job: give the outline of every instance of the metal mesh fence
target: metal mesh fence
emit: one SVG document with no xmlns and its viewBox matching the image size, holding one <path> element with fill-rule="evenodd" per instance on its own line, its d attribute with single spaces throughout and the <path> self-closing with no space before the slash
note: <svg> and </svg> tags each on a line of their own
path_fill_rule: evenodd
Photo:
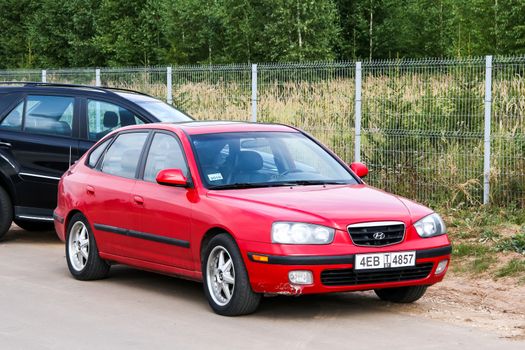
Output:
<svg viewBox="0 0 525 350">
<path fill-rule="evenodd" d="M 354 136 L 354 121 L 355 63 L 331 63 L 327 64 L 313 63 L 311 64 L 270 64 L 258 65 L 257 79 L 258 121 L 282 123 L 296 126 L 310 133 L 336 152 L 341 157 L 346 160 L 351 160 L 353 152 Z"/>
<path fill-rule="evenodd" d="M 491 151 L 491 202 L 498 205 L 511 205 L 525 208 L 525 57 L 507 58 L 501 57 L 494 60 L 493 84 L 492 89 L 493 98 L 491 132 L 492 136 Z"/>
<path fill-rule="evenodd" d="M 173 100 L 175 105 L 185 111 L 199 119 L 210 120 L 230 120 L 247 121 L 250 117 L 251 89 L 251 65 L 245 64 L 241 65 L 203 66 L 187 66 L 173 67 Z"/>
<path fill-rule="evenodd" d="M 102 68 L 100 71 L 100 81 L 102 86 L 114 87 L 144 92 L 152 96 L 165 100 L 166 96 L 167 86 L 166 67 L 136 67 L 134 68 L 128 68 L 124 69 L 120 68 Z"/>
<path fill-rule="evenodd" d="M 377 187 L 429 204 L 478 205 L 483 199 L 483 151 L 485 58 L 442 60 L 396 60 L 364 62 L 362 66 L 362 81 L 361 158 L 371 169 L 368 182 Z M 355 83 L 356 65 L 352 62 L 324 63 L 258 64 L 257 69 L 257 121 L 284 123 L 299 127 L 314 135 L 346 161 L 353 161 L 355 137 Z M 495 205 L 525 207 L 525 57 L 496 57 L 493 62 L 491 140 L 490 200 Z M 252 112 L 252 65 L 181 66 L 173 67 L 171 76 L 173 104 L 198 119 L 250 120 Z M 136 68 L 100 68 L 100 85 L 137 90 L 165 100 L 169 93 L 167 67 L 140 67 Z M 96 69 L 55 69 L 46 71 L 47 81 L 96 85 Z M 43 78 L 40 70 L 0 71 L 0 81 L 39 81 Z"/>
<path fill-rule="evenodd" d="M 377 186 L 428 203 L 464 202 L 479 203 L 482 197 L 483 151 L 483 110 L 485 61 L 481 59 L 426 61 L 372 62 L 363 64 L 363 85 L 362 158 L 371 168 L 370 182 Z"/>
<path fill-rule="evenodd" d="M 13 81 L 41 81 L 41 77 L 42 71 L 40 70 L 11 70 L 7 71 L 0 71 L 0 82 Z"/>
</svg>

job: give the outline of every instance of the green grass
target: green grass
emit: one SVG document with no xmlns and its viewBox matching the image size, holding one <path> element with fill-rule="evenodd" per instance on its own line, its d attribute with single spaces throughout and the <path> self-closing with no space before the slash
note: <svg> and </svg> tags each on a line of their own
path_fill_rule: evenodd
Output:
<svg viewBox="0 0 525 350">
<path fill-rule="evenodd" d="M 525 255 L 525 225 L 522 229 L 522 232 L 515 235 L 511 237 L 503 239 L 496 244 L 496 249 L 503 252 L 508 251 L 513 251 Z"/>
<path fill-rule="evenodd" d="M 448 227 L 448 233 L 453 245 L 452 270 L 456 273 L 476 276 L 482 274 L 488 277 L 497 278 L 508 276 L 517 279 L 518 283 L 525 283 L 525 211 L 514 208 L 506 210 L 490 207 L 483 207 L 477 210 L 471 209 L 442 209 L 437 211 L 442 212 Z M 508 263 L 502 263 L 509 254 L 517 256 Z"/>
<path fill-rule="evenodd" d="M 507 264 L 497 270 L 496 275 L 496 277 L 501 277 L 518 276 L 525 273 L 525 258 L 515 259 L 510 260 Z"/>
<path fill-rule="evenodd" d="M 453 245 L 453 253 L 452 253 L 454 257 L 468 257 L 466 256 L 482 257 L 486 255 L 491 252 L 491 248 L 486 246 L 482 244 L 474 243 L 459 243 Z"/>
</svg>

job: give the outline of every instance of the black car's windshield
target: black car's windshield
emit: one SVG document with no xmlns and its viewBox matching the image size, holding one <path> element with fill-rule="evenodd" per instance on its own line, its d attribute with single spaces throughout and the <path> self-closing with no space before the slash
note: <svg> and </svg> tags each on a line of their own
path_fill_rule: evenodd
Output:
<svg viewBox="0 0 525 350">
<path fill-rule="evenodd" d="M 353 176 L 334 158 L 315 142 L 298 132 L 233 132 L 229 133 L 195 135 L 191 138 L 196 154 L 197 163 L 205 185 L 211 189 L 227 189 L 282 186 L 332 184 L 353 184 L 357 183 Z"/>
<path fill-rule="evenodd" d="M 118 91 L 117 94 L 125 98 L 138 105 L 144 109 L 155 117 L 162 122 L 181 122 L 194 120 L 191 117 L 168 104 L 162 101 L 149 96 L 140 94 Z"/>
<path fill-rule="evenodd" d="M 141 107 L 150 113 L 157 118 L 162 122 L 175 122 L 188 121 L 193 120 L 192 118 L 168 104 L 157 100 L 152 99 L 150 100 L 143 100 L 135 102 Z"/>
</svg>

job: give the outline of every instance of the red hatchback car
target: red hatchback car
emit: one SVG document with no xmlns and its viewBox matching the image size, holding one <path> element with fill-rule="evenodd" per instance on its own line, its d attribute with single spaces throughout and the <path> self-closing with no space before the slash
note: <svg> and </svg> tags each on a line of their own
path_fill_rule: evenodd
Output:
<svg viewBox="0 0 525 350">
<path fill-rule="evenodd" d="M 424 206 L 366 185 L 361 179 L 368 171 L 362 163 L 354 163 L 349 167 L 333 153 L 304 132 L 288 126 L 227 122 L 185 122 L 174 124 L 150 124 L 124 128 L 110 134 L 99 142 L 63 175 L 59 185 L 58 206 L 54 213 L 56 230 L 60 239 L 66 242 L 66 259 L 71 275 L 80 280 L 100 279 L 107 275 L 112 263 L 120 263 L 147 270 L 203 281 L 205 293 L 213 310 L 221 315 L 240 315 L 255 311 L 263 294 L 302 294 L 373 290 L 382 299 L 394 302 L 412 302 L 423 296 L 427 287 L 443 280 L 450 258 L 451 246 L 441 217 Z"/>
</svg>

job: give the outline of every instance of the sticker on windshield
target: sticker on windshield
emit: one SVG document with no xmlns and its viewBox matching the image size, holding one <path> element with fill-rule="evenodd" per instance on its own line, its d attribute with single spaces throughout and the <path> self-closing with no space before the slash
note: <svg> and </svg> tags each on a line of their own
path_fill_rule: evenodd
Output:
<svg viewBox="0 0 525 350">
<path fill-rule="evenodd" d="M 220 173 L 215 173 L 211 174 L 208 174 L 208 177 L 210 181 L 218 181 L 223 180 L 222 174 Z"/>
</svg>

